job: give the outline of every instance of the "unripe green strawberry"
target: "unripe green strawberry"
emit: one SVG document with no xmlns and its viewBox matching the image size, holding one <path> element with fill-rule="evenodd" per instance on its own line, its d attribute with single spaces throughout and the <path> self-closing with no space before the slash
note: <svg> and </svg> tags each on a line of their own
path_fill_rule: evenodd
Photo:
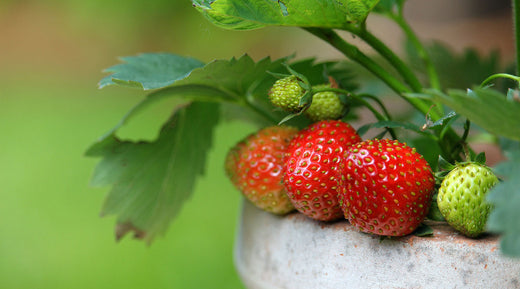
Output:
<svg viewBox="0 0 520 289">
<path fill-rule="evenodd" d="M 291 112 L 299 112 L 302 108 L 299 104 L 300 98 L 305 94 L 305 90 L 299 85 L 298 80 L 296 76 L 293 75 L 277 80 L 272 87 L 269 92 L 269 98 L 273 105 L 281 108 L 286 111 Z"/>
<path fill-rule="evenodd" d="M 486 201 L 486 194 L 492 186 L 498 183 L 498 179 L 488 167 L 484 165 L 476 163 L 463 163 L 457 165 L 444 179 L 439 190 L 437 202 L 441 213 L 449 224 L 457 230 L 469 237 L 476 237 L 485 231 L 485 226 L 489 215 L 492 209 L 492 205 Z"/>
<path fill-rule="evenodd" d="M 345 108 L 343 104 L 338 96 L 335 92 L 318 92 L 313 95 L 311 106 L 305 111 L 305 115 L 314 121 L 318 121 L 328 119 L 339 119 L 343 115 Z M 315 88 L 329 88 L 332 86 L 329 84 L 316 85 Z"/>
<path fill-rule="evenodd" d="M 265 128 L 247 137 L 230 150 L 227 155 L 225 165 L 226 172 L 231 181 L 243 194 L 248 200 L 258 207 L 266 211 L 276 214 L 285 214 L 295 209 L 294 208 L 286 193 L 285 189 L 282 182 L 283 174 L 284 157 L 289 143 L 298 130 L 295 128 L 283 126 L 275 126 Z"/>
</svg>

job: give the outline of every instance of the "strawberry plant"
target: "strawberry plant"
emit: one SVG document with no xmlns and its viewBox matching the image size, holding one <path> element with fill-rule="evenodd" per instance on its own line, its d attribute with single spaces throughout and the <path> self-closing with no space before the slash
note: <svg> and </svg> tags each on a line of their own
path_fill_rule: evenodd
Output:
<svg viewBox="0 0 520 289">
<path fill-rule="evenodd" d="M 480 152 L 471 149 L 470 138 L 482 135 L 500 147 L 508 159 L 496 166 L 471 175 L 471 189 L 461 194 L 475 194 L 485 211 L 468 214 L 469 218 L 485 213 L 487 221 L 477 220 L 479 234 L 483 229 L 500 235 L 502 253 L 520 257 L 520 166 L 520 47 L 514 72 L 500 66 L 495 56 L 480 56 L 470 49 L 458 55 L 443 45 L 423 43 L 402 14 L 406 0 L 286 0 L 282 1 L 254 0 L 192 0 L 192 4 L 207 20 L 224 29 L 249 30 L 272 26 L 294 27 L 326 42 L 343 54 L 345 59 L 322 62 L 290 56 L 278 59 L 265 58 L 256 61 L 246 54 L 236 58 L 205 63 L 193 58 L 169 53 L 148 53 L 121 58 L 122 62 L 105 70 L 110 74 L 100 81 L 99 86 L 125 86 L 144 90 L 147 94 L 115 127 L 91 145 L 85 154 L 101 159 L 94 172 L 92 184 L 98 186 L 110 185 L 111 189 L 102 208 L 102 215 L 117 215 L 117 238 L 131 232 L 148 243 L 163 234 L 191 194 L 199 176 L 205 172 L 205 162 L 217 125 L 231 119 L 250 122 L 258 127 L 258 135 L 248 137 L 231 150 L 225 166 L 231 181 L 250 200 L 267 211 L 284 214 L 293 209 L 286 201 L 285 189 L 296 208 L 322 220 L 346 216 L 350 222 L 364 231 L 376 234 L 398 236 L 412 233 L 426 217 L 430 208 L 441 208 L 448 222 L 452 223 L 445 209 L 444 190 L 452 190 L 456 181 L 441 165 L 447 162 L 462 167 L 467 158 L 472 158 Z M 149 106 L 163 103 L 168 99 L 176 99 L 171 116 L 166 120 L 154 141 L 130 141 L 118 138 L 118 130 L 140 112 Z M 383 15 L 400 27 L 407 39 L 406 56 L 399 55 L 369 30 L 366 24 L 372 14 Z M 301 138 L 322 122 L 354 123 L 358 131 L 345 133 L 356 136 L 355 142 L 342 144 L 338 135 L 346 132 L 329 127 Z M 388 96 L 403 98 L 412 113 L 400 114 L 388 107 Z M 375 54 L 369 54 L 338 32 L 348 32 L 371 47 Z M 360 113 L 370 113 L 375 121 L 363 124 L 356 121 Z M 327 175 L 311 182 L 306 177 L 314 174 L 313 167 Z M 516 40 L 520 42 L 520 21 L 515 16 Z M 514 15 L 520 15 L 520 0 L 513 0 Z M 493 170 L 499 180 L 497 184 L 486 178 Z M 384 88 L 377 90 L 366 88 L 377 82 Z M 296 135 L 293 148 L 288 143 L 291 134 Z M 294 129 L 272 129 L 281 124 Z M 443 176 L 447 174 L 441 191 L 437 194 Z M 310 151 L 295 152 L 310 145 Z M 321 148 L 330 155 L 316 154 Z M 326 166 L 318 160 L 328 160 Z M 334 137 L 319 139 L 328 134 Z"/>
</svg>

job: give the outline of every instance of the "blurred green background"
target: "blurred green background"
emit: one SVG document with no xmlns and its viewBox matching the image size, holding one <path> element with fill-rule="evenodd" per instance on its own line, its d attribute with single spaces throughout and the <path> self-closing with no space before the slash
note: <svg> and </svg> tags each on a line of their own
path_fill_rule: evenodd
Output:
<svg viewBox="0 0 520 289">
<path fill-rule="evenodd" d="M 227 149 L 252 129 L 244 124 L 228 123 L 219 128 L 206 175 L 197 185 L 194 197 L 189 201 L 164 237 L 159 238 L 150 246 L 128 236 L 119 243 L 115 243 L 113 229 L 115 218 L 97 216 L 109 188 L 93 188 L 88 185 L 90 176 L 98 160 L 85 158 L 83 154 L 88 146 L 117 123 L 124 113 L 146 95 L 143 91 L 111 87 L 98 91 L 96 84 L 104 75 L 101 70 L 118 63 L 117 56 L 135 55 L 142 52 L 168 51 L 209 61 L 215 58 L 227 59 L 248 52 L 256 59 L 269 55 L 279 55 L 277 46 L 263 43 L 282 40 L 282 33 L 267 29 L 246 33 L 223 31 L 206 22 L 191 5 L 190 1 L 155 0 L 147 1 L 92 0 L 1 1 L 0 8 L 0 288 L 243 288 L 232 265 L 232 248 L 241 198 L 224 176 L 223 161 Z M 153 138 L 172 108 L 160 105 L 135 120 L 120 132 L 123 138 Z"/>
<path fill-rule="evenodd" d="M 114 217 L 99 218 L 98 213 L 109 188 L 91 188 L 87 183 L 98 160 L 85 158 L 82 154 L 90 144 L 116 124 L 125 112 L 146 95 L 141 91 L 114 87 L 98 90 L 96 84 L 104 75 L 101 70 L 118 63 L 117 57 L 147 52 L 165 51 L 191 56 L 207 62 L 216 58 L 227 59 L 247 53 L 257 60 L 269 55 L 276 58 L 297 52 L 299 57 L 315 55 L 321 58 L 336 58 L 337 54 L 320 42 L 295 29 L 278 28 L 241 32 L 225 31 L 212 26 L 192 7 L 189 0 L 120 1 L 116 0 L 0 0 L 0 288 L 243 288 L 233 267 L 232 248 L 241 198 L 225 177 L 222 166 L 227 149 L 251 131 L 252 127 L 238 123 L 226 123 L 218 128 L 215 146 L 211 153 L 205 177 L 197 184 L 196 191 L 164 237 L 158 239 L 150 246 L 127 237 L 117 244 L 113 237 Z M 136 119 L 121 131 L 120 137 L 134 139 L 152 139 L 172 108 L 161 104 Z M 454 25 L 443 20 L 432 33 L 431 25 L 423 25 L 425 35 L 432 36 L 439 31 L 454 31 Z M 399 42 L 395 34 L 386 33 L 394 48 Z M 457 43 L 462 47 L 478 40 L 473 38 Z M 460 33 L 450 36 L 461 40 Z M 384 30 L 375 33 L 385 35 Z M 509 37 L 505 49 L 509 49 Z"/>
</svg>

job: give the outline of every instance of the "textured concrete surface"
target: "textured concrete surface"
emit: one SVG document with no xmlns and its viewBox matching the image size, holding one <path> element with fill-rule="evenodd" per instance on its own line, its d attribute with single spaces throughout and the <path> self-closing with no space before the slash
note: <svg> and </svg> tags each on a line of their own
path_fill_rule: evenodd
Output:
<svg viewBox="0 0 520 289">
<path fill-rule="evenodd" d="M 520 261 L 507 258 L 500 254 L 497 238 L 489 235 L 477 240 L 468 239 L 444 224 L 431 224 L 435 231 L 434 237 L 409 236 L 396 239 L 381 241 L 379 237 L 361 233 L 344 221 L 329 223 L 317 222 L 297 213 L 282 217 L 277 217 L 259 210 L 247 203 L 244 204 L 235 247 L 235 264 L 242 279 L 249 289 L 283 289 L 372 288 L 512 288 L 520 288 Z"/>
</svg>

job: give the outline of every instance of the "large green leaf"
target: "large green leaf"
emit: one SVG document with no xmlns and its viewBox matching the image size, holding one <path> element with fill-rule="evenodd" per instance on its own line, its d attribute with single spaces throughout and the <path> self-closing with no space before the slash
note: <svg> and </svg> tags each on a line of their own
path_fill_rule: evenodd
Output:
<svg viewBox="0 0 520 289">
<path fill-rule="evenodd" d="M 218 0 L 214 1 L 202 0 L 193 0 L 193 5 L 207 18 L 215 24 L 226 29 L 243 30 L 254 29 L 272 25 L 279 26 L 317 27 L 326 28 L 342 28 L 351 23 L 363 23 L 370 12 L 378 2 L 378 0 L 284 0 L 277 1 L 275 0 Z"/>
<path fill-rule="evenodd" d="M 496 167 L 495 172 L 499 175 L 504 178 L 504 181 L 495 186 L 489 193 L 488 200 L 494 204 L 494 208 L 488 220 L 487 226 L 490 231 L 502 234 L 501 239 L 501 249 L 503 253 L 511 256 L 520 257 L 520 209 L 520 178 L 517 177 L 520 175 L 520 153 L 517 149 L 516 151 L 507 153 L 508 161 L 500 164 Z"/>
<path fill-rule="evenodd" d="M 102 79 L 99 83 L 100 88 L 114 84 L 141 88 L 146 90 L 159 88 L 167 86 L 175 82 L 176 80 L 185 78 L 194 68 L 202 67 L 205 64 L 198 60 L 191 58 L 168 53 L 146 53 L 136 56 L 121 57 L 121 59 L 124 63 L 113 66 L 104 71 L 112 74 Z"/>
<path fill-rule="evenodd" d="M 203 172 L 207 153 L 211 146 L 213 130 L 219 120 L 219 107 L 216 103 L 195 102 L 185 107 L 179 108 L 163 127 L 158 138 L 152 142 L 132 142 L 120 140 L 112 133 L 90 147 L 86 154 L 87 156 L 103 158 L 96 168 L 91 183 L 96 186 L 113 185 L 102 209 L 102 215 L 118 215 L 116 234 L 117 238 L 121 238 L 128 231 L 133 230 L 137 236 L 151 242 L 155 236 L 163 233 L 172 219 L 177 215 L 185 200 L 191 195 L 196 180 Z"/>
<path fill-rule="evenodd" d="M 513 99 L 509 99 L 503 94 L 492 89 L 475 88 L 474 90 L 463 91 L 461 90 L 450 90 L 447 95 L 438 91 L 430 90 L 428 92 L 434 99 L 446 105 L 451 108 L 458 114 L 464 116 L 484 129 L 493 134 L 516 140 L 520 140 L 520 102 Z"/>
</svg>

